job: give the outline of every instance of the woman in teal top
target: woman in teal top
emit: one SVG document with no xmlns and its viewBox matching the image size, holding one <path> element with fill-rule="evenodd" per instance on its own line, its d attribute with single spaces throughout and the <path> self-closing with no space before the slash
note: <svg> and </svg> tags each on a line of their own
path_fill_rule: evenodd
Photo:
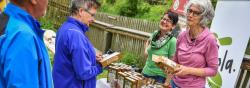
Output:
<svg viewBox="0 0 250 88">
<path fill-rule="evenodd" d="M 164 71 L 155 64 L 156 63 L 152 61 L 152 57 L 153 53 L 155 55 L 164 56 L 170 58 L 174 55 L 176 47 L 176 39 L 171 33 L 172 30 L 176 25 L 178 21 L 178 14 L 175 13 L 171 11 L 167 11 L 162 18 L 159 25 L 160 29 L 161 30 L 156 30 L 156 31 L 152 33 L 152 35 L 148 41 L 147 42 L 145 48 L 145 55 L 147 56 L 147 60 L 142 72 L 145 77 L 154 79 L 155 80 L 160 83 L 164 83 L 165 81 L 166 75 Z"/>
</svg>

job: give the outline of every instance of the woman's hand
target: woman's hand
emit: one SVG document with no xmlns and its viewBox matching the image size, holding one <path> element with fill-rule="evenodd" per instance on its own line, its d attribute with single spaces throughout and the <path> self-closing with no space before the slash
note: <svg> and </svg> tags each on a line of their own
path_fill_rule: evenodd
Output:
<svg viewBox="0 0 250 88">
<path fill-rule="evenodd" d="M 176 69 L 175 74 L 177 76 L 193 75 L 198 76 L 204 76 L 205 75 L 205 71 L 204 68 L 197 68 L 189 67 L 181 65 L 180 66 L 180 67 Z"/>
<path fill-rule="evenodd" d="M 185 67 L 187 66 L 180 65 L 176 70 L 175 75 L 178 76 L 184 76 L 190 74 L 190 67 Z"/>
</svg>

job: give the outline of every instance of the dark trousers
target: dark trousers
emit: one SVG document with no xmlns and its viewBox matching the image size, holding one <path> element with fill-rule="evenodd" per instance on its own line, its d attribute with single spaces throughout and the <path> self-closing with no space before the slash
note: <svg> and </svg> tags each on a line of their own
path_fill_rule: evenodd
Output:
<svg viewBox="0 0 250 88">
<path fill-rule="evenodd" d="M 143 76 L 147 78 L 151 78 L 155 80 L 157 82 L 161 83 L 165 83 L 166 78 L 161 76 L 150 76 L 143 73 Z"/>
</svg>

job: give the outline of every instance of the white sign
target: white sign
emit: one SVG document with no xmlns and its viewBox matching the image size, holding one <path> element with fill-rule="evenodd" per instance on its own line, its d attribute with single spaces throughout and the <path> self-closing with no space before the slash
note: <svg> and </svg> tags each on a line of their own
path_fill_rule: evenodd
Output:
<svg viewBox="0 0 250 88">
<path fill-rule="evenodd" d="M 234 0 L 236 1 L 218 1 L 217 4 L 215 12 L 215 16 L 213 20 L 213 22 L 211 26 L 211 31 L 215 32 L 221 45 L 220 44 L 219 51 L 219 60 L 220 65 L 218 69 L 218 74 L 213 78 L 208 78 L 208 83 L 210 88 L 235 88 L 237 79 L 244 54 L 247 46 L 248 40 L 250 36 L 250 1 L 240 1 Z M 209 86 L 207 85 L 206 84 L 206 88 Z"/>
</svg>

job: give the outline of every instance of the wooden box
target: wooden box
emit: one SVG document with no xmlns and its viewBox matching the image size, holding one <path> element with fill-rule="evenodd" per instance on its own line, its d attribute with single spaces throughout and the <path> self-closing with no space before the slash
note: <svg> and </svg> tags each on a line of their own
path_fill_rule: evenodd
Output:
<svg viewBox="0 0 250 88">
<path fill-rule="evenodd" d="M 115 52 L 107 56 L 104 56 L 102 60 L 99 62 L 101 63 L 103 67 L 105 67 L 109 65 L 114 62 L 119 60 L 121 55 L 120 56 L 120 52 Z"/>
<path fill-rule="evenodd" d="M 125 78 L 126 77 L 130 76 L 129 75 L 123 72 L 118 72 L 117 80 L 118 82 L 118 87 L 116 88 L 124 88 Z"/>
<path fill-rule="evenodd" d="M 137 81 L 134 79 L 130 77 L 125 77 L 125 82 L 124 80 L 125 84 L 124 82 L 124 88 L 137 88 Z"/>
<path fill-rule="evenodd" d="M 176 71 L 176 68 L 179 67 L 179 64 L 178 64 L 164 56 L 153 55 L 152 57 L 152 61 L 157 62 L 155 63 L 160 63 L 164 64 L 164 67 L 165 65 L 168 69 L 163 68 L 165 69 L 163 70 L 170 70 L 168 71 L 172 72 Z"/>
<path fill-rule="evenodd" d="M 109 66 L 107 78 L 107 82 L 110 82 L 115 79 L 116 73 L 115 66 Z"/>
<path fill-rule="evenodd" d="M 135 79 L 137 82 L 136 86 L 137 88 L 141 88 L 143 84 L 143 78 L 140 77 L 135 75 L 136 76 L 131 76 L 131 78 Z"/>
</svg>

